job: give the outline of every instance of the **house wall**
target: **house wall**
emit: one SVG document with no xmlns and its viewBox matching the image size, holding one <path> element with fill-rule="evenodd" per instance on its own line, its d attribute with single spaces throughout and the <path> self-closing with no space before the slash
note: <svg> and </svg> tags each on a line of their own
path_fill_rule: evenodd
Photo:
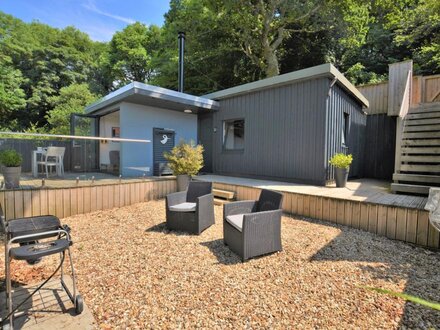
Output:
<svg viewBox="0 0 440 330">
<path fill-rule="evenodd" d="M 149 106 L 145 106 L 123 102 L 120 107 L 121 138 L 146 139 L 153 141 L 153 128 L 163 128 L 172 129 L 176 131 L 175 140 L 177 144 L 181 139 L 197 141 L 197 116 L 194 114 L 187 114 L 182 112 Z M 123 176 L 142 176 L 144 173 L 149 176 L 153 175 L 153 143 L 143 144 L 145 143 L 120 142 L 121 152 L 121 171 Z"/>
<path fill-rule="evenodd" d="M 229 175 L 265 178 L 284 181 L 302 182 L 316 184 L 324 184 L 326 177 L 325 144 L 325 120 L 326 100 L 330 83 L 329 78 L 320 78 L 295 83 L 220 100 L 220 111 L 213 114 L 213 128 L 212 153 L 212 164 L 214 173 Z M 245 118 L 245 146 L 243 151 L 223 151 L 223 122 L 227 120 Z"/>
<path fill-rule="evenodd" d="M 117 111 L 105 116 L 101 117 L 99 123 L 100 127 L 99 131 L 101 137 L 112 137 L 112 127 L 120 127 L 119 111 Z M 104 143 L 100 141 L 100 164 L 110 164 L 110 159 L 109 155 L 110 151 L 120 151 L 120 142 L 113 142 L 109 141 Z"/>
<path fill-rule="evenodd" d="M 362 105 L 355 100 L 352 96 L 348 94 L 336 83 L 332 88 L 327 98 L 326 139 L 325 163 L 327 175 L 327 181 L 334 181 L 334 168 L 327 163 L 335 153 L 345 153 L 353 155 L 353 162 L 350 168 L 350 177 L 363 177 L 364 152 L 364 148 L 366 121 L 366 116 L 362 110 Z M 346 144 L 348 148 L 344 148 L 342 141 L 344 117 L 344 113 L 349 114 L 349 120 L 348 137 Z"/>
</svg>

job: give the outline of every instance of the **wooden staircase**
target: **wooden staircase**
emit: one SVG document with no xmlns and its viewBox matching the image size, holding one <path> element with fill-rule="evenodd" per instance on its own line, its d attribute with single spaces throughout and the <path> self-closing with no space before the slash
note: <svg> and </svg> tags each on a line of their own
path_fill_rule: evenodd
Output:
<svg viewBox="0 0 440 330">
<path fill-rule="evenodd" d="M 416 107 L 411 108 L 408 113 L 404 118 L 404 124 L 401 139 L 400 166 L 399 170 L 393 175 L 394 183 L 390 186 L 393 192 L 427 195 L 431 186 L 440 186 L 440 102 L 420 104 Z"/>
<path fill-rule="evenodd" d="M 213 189 L 214 200 L 214 204 L 217 205 L 222 205 L 230 202 L 235 200 L 235 193 L 230 191 L 223 190 L 217 189 Z"/>
</svg>

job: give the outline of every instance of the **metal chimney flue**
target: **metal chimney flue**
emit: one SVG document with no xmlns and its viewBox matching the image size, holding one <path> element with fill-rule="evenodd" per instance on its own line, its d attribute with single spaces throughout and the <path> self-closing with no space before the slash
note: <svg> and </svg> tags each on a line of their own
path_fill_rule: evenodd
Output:
<svg viewBox="0 0 440 330">
<path fill-rule="evenodd" d="M 185 36 L 185 32 L 178 32 L 178 39 L 179 57 L 179 61 L 178 66 L 179 64 L 178 71 L 178 90 L 179 92 L 183 92 L 184 88 L 184 56 Z"/>
</svg>

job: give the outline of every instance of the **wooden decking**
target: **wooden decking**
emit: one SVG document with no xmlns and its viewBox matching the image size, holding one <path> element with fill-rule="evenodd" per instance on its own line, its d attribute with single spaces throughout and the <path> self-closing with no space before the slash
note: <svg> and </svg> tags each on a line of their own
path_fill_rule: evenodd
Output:
<svg viewBox="0 0 440 330">
<path fill-rule="evenodd" d="M 399 207 L 423 210 L 427 201 L 427 197 L 393 194 L 390 190 L 390 183 L 385 181 L 364 179 L 349 181 L 346 188 L 337 188 L 333 185 L 324 187 L 292 183 L 234 177 L 214 175 L 203 175 L 197 177 L 197 180 L 209 181 L 221 184 L 226 184 L 250 187 L 264 189 L 270 189 L 279 191 L 312 196 L 327 197 L 337 199 Z"/>
<path fill-rule="evenodd" d="M 389 183 L 381 181 L 369 180 L 362 180 L 350 181 L 346 188 L 326 187 L 321 187 L 298 184 L 211 175 L 203 175 L 196 178 L 198 180 L 210 181 L 214 183 L 214 188 L 235 192 L 237 200 L 258 199 L 261 189 L 271 189 L 283 192 L 283 211 L 289 214 L 317 219 L 366 231 L 382 236 L 431 248 L 438 249 L 440 245 L 440 234 L 429 222 L 429 213 L 423 209 L 428 199 L 424 197 L 391 194 L 389 190 Z"/>
</svg>

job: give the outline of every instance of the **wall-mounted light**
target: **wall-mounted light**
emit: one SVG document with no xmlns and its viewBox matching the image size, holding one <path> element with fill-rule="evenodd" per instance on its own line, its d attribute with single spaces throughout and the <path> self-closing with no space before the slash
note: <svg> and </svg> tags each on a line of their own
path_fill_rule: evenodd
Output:
<svg viewBox="0 0 440 330">
<path fill-rule="evenodd" d="M 185 108 L 184 113 L 192 113 L 192 110 L 190 109 L 186 109 Z"/>
<path fill-rule="evenodd" d="M 217 131 L 217 127 L 214 127 L 213 130 L 215 134 Z"/>
</svg>

